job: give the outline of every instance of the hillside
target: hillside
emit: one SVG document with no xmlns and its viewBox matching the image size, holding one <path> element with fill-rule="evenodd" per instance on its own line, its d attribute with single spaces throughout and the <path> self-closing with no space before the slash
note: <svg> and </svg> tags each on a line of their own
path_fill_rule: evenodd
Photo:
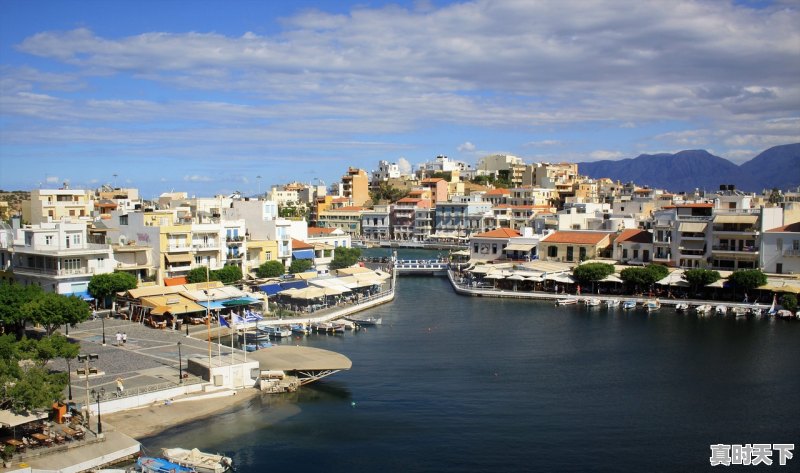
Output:
<svg viewBox="0 0 800 473">
<path fill-rule="evenodd" d="M 695 189 L 716 190 L 720 184 L 734 184 L 738 189 L 759 192 L 764 189 L 777 187 L 783 190 L 800 186 L 800 143 L 773 147 L 761 153 L 751 160 L 738 166 L 727 160 L 711 154 L 704 150 L 687 150 L 672 154 L 666 153 L 649 155 L 643 154 L 635 158 L 612 161 L 602 161 L 578 163 L 580 173 L 595 178 L 606 177 L 624 182 L 632 181 L 638 184 L 675 191 L 691 191 Z"/>
</svg>

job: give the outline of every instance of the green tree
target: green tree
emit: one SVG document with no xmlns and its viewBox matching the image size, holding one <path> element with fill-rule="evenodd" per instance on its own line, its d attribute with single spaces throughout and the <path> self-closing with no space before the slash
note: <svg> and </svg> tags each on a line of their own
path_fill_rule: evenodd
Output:
<svg viewBox="0 0 800 473">
<path fill-rule="evenodd" d="M 669 269 L 663 265 L 650 263 L 645 267 L 648 271 L 652 273 L 654 278 L 655 278 L 654 282 L 664 278 L 669 275 Z"/>
<path fill-rule="evenodd" d="M 648 288 L 657 281 L 659 280 L 657 270 L 653 270 L 645 267 L 631 267 L 623 269 L 620 273 L 620 277 L 629 289 L 633 289 L 637 292 L 646 288 Z"/>
<path fill-rule="evenodd" d="M 115 272 L 113 273 L 99 274 L 92 277 L 89 282 L 88 287 L 88 292 L 96 299 L 101 302 L 103 308 L 105 308 L 108 297 L 118 292 L 125 291 L 136 288 L 138 283 L 135 276 L 125 272 Z"/>
<path fill-rule="evenodd" d="M 788 310 L 793 313 L 797 310 L 798 304 L 797 297 L 793 294 L 786 293 L 781 298 L 781 304 L 784 309 Z"/>
<path fill-rule="evenodd" d="M 587 263 L 576 266 L 573 270 L 573 277 L 581 284 L 592 284 L 592 292 L 594 292 L 594 283 L 614 273 L 615 269 L 613 265 L 604 263 Z"/>
<path fill-rule="evenodd" d="M 73 326 L 88 319 L 91 315 L 90 306 L 83 300 L 73 295 L 67 296 L 51 293 L 43 293 L 37 298 L 24 304 L 20 310 L 26 321 L 43 326 L 48 336 L 53 334 L 58 327 L 66 324 Z"/>
<path fill-rule="evenodd" d="M 332 269 L 339 269 L 352 266 L 357 263 L 361 255 L 361 250 L 358 248 L 352 248 L 340 247 L 335 249 L 334 256 L 329 266 Z"/>
<path fill-rule="evenodd" d="M 214 271 L 208 271 L 208 268 L 204 266 L 200 267 L 194 268 L 187 273 L 187 282 L 194 284 L 195 283 L 207 282 L 207 276 L 209 281 L 216 281 L 220 279 L 214 274 Z"/>
<path fill-rule="evenodd" d="M 22 337 L 24 333 L 26 320 L 26 316 L 22 309 L 25 304 L 35 300 L 43 294 L 44 294 L 40 287 L 31 285 L 25 286 L 15 283 L 0 282 L 0 324 L 2 324 L 6 333 L 16 333 L 18 338 Z"/>
<path fill-rule="evenodd" d="M 295 274 L 305 272 L 309 270 L 314 266 L 312 260 L 306 259 L 294 259 L 290 265 L 289 270 L 290 273 Z"/>
<path fill-rule="evenodd" d="M 408 191 L 397 188 L 385 182 L 381 182 L 378 187 L 370 191 L 370 198 L 374 204 L 381 201 L 395 202 L 408 195 Z"/>
<path fill-rule="evenodd" d="M 268 261 L 259 266 L 256 270 L 257 277 L 262 278 L 268 278 L 279 277 L 285 273 L 285 268 L 284 264 L 276 260 L 271 260 L 273 261 Z"/>
<path fill-rule="evenodd" d="M 760 270 L 755 269 L 751 270 L 742 270 L 734 271 L 727 279 L 734 285 L 734 289 L 741 289 L 745 291 L 750 291 L 767 283 L 767 276 Z"/>
<path fill-rule="evenodd" d="M 233 265 L 229 265 L 222 268 L 218 270 L 213 271 L 216 275 L 220 281 L 227 285 L 232 284 L 239 281 L 243 278 L 243 275 L 240 267 Z"/>
<path fill-rule="evenodd" d="M 682 278 L 689 283 L 692 288 L 692 291 L 696 293 L 699 288 L 702 288 L 719 280 L 721 276 L 718 271 L 705 269 L 692 269 L 684 271 Z"/>
</svg>

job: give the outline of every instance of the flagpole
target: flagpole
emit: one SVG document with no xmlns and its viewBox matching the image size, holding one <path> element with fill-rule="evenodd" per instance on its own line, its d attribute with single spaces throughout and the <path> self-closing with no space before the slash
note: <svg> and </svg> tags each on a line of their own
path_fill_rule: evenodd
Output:
<svg viewBox="0 0 800 473">
<path fill-rule="evenodd" d="M 209 268 L 210 267 L 206 266 L 206 275 L 207 277 L 205 295 L 206 293 L 206 316 L 207 334 L 208 350 L 209 372 L 209 381 L 211 381 L 212 358 L 211 351 L 211 345 L 210 322 L 210 313 L 209 309 L 210 305 L 210 295 L 208 291 L 209 287 Z"/>
</svg>

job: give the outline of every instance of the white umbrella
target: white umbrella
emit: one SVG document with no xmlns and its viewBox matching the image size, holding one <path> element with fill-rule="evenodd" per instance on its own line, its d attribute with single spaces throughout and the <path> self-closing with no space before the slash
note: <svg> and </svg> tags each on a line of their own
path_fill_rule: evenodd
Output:
<svg viewBox="0 0 800 473">
<path fill-rule="evenodd" d="M 505 276 L 499 273 L 492 273 L 484 276 L 484 279 L 503 279 L 506 277 Z"/>
<path fill-rule="evenodd" d="M 623 283 L 622 279 L 613 274 L 607 276 L 599 281 L 600 282 L 606 282 Z"/>
<path fill-rule="evenodd" d="M 526 278 L 520 275 L 514 274 L 505 278 L 506 280 L 519 281 L 525 280 Z"/>
</svg>

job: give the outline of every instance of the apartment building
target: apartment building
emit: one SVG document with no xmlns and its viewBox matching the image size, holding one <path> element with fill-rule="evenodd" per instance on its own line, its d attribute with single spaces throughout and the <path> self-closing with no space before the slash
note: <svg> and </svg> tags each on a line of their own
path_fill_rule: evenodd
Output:
<svg viewBox="0 0 800 473">
<path fill-rule="evenodd" d="M 506 179 L 513 186 L 523 186 L 523 176 L 526 166 L 522 159 L 512 155 L 496 154 L 483 157 L 478 162 L 476 169 L 476 175 L 494 176 L 495 178 Z"/>
<path fill-rule="evenodd" d="M 365 210 L 362 206 L 343 206 L 341 207 L 331 208 L 319 214 L 317 222 L 317 227 L 324 228 L 338 228 L 353 238 L 359 238 L 361 234 L 361 230 L 362 216 Z"/>
<path fill-rule="evenodd" d="M 85 224 L 91 221 L 95 207 L 94 192 L 78 189 L 70 189 L 66 186 L 60 189 L 35 189 L 31 191 L 29 200 L 23 200 L 21 204 L 23 221 L 32 225 L 37 225 L 48 222 L 64 221 L 81 222 Z"/>
<path fill-rule="evenodd" d="M 557 231 L 542 238 L 539 245 L 539 254 L 541 259 L 571 263 L 584 261 L 597 258 L 608 258 L 612 257 L 611 239 L 614 233 L 608 232 L 586 231 Z"/>
<path fill-rule="evenodd" d="M 483 200 L 481 194 L 474 194 L 469 196 L 456 196 L 449 202 L 437 204 L 434 217 L 436 233 L 455 235 L 459 237 L 468 237 L 476 233 L 484 232 L 488 228 L 485 221 L 493 219 L 491 203 Z"/>
<path fill-rule="evenodd" d="M 392 207 L 390 219 L 393 240 L 408 241 L 415 241 L 415 225 L 417 216 L 416 213 L 418 209 L 431 209 L 431 200 L 407 197 L 397 201 Z"/>
<path fill-rule="evenodd" d="M 372 209 L 364 210 L 361 217 L 361 226 L 362 236 L 364 240 L 372 242 L 387 241 L 391 239 L 391 228 L 390 221 L 391 205 L 375 205 Z"/>
<path fill-rule="evenodd" d="M 766 272 L 781 274 L 800 274 L 800 222 L 796 222 L 767 230 L 762 235 L 762 240 L 760 248 L 760 267 Z"/>
<path fill-rule="evenodd" d="M 350 167 L 341 180 L 343 196 L 347 198 L 351 201 L 353 206 L 361 206 L 370 199 L 369 192 L 369 177 L 365 170 Z"/>
</svg>

